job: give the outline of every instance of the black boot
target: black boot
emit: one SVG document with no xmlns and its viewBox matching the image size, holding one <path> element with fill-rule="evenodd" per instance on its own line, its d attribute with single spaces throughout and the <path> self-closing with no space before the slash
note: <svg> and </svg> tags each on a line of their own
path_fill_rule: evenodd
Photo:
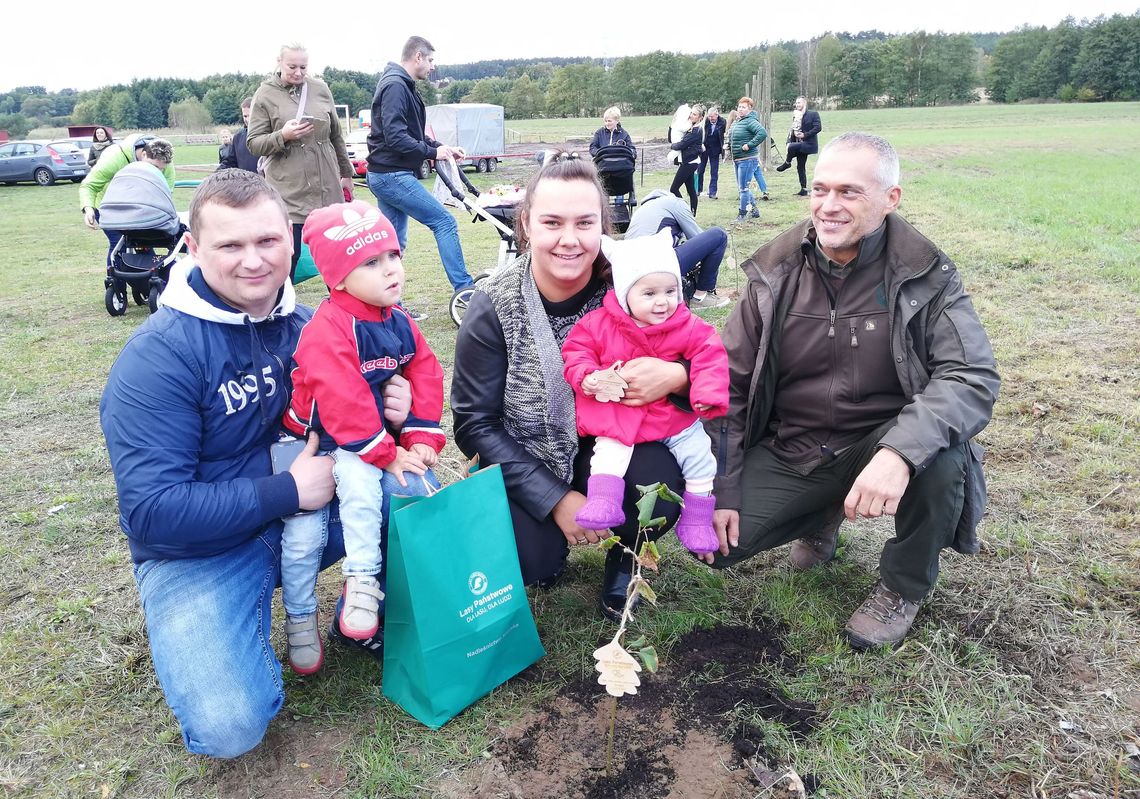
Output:
<svg viewBox="0 0 1140 799">
<path fill-rule="evenodd" d="M 632 576 L 633 566 L 633 556 L 627 553 L 620 546 L 615 546 L 607 552 L 600 601 L 600 608 L 604 616 L 614 622 L 620 622 L 626 601 L 626 592 Z M 634 609 L 640 602 L 640 596 L 634 598 Z"/>
<path fill-rule="evenodd" d="M 776 172 L 782 172 L 790 168 L 791 165 L 789 161 L 786 161 L 780 165 L 776 167 Z"/>
</svg>

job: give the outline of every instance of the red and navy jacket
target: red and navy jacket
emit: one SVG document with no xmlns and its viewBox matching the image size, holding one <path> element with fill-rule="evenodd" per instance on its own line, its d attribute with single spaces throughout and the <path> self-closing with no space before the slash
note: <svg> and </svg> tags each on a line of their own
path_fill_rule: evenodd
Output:
<svg viewBox="0 0 1140 799">
<path fill-rule="evenodd" d="M 443 369 L 414 322 L 400 306 L 382 308 L 364 303 L 343 291 L 333 291 L 303 328 L 293 359 L 292 380 L 294 389 L 290 405 L 283 418 L 286 429 L 302 437 L 313 429 L 322 434 L 322 451 L 339 447 L 382 469 L 395 458 L 397 443 L 405 448 L 420 442 L 439 452 L 446 442 L 440 426 L 443 403 Z M 412 403 L 409 414 L 397 441 L 384 424 L 382 384 L 396 374 L 401 374 L 410 382 Z"/>
</svg>

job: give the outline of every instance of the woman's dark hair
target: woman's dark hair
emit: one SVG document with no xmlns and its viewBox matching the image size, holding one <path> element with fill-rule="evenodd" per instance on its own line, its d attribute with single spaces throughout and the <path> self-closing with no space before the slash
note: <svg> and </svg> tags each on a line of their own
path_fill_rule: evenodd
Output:
<svg viewBox="0 0 1140 799">
<path fill-rule="evenodd" d="M 99 141 L 96 135 L 99 130 L 102 130 L 106 136 L 106 142 L 110 143 L 113 139 L 111 132 L 106 126 L 97 126 L 93 129 L 92 136 L 92 141 L 97 144 Z"/>
<path fill-rule="evenodd" d="M 534 193 L 539 183 L 548 180 L 573 181 L 584 181 L 594 186 L 598 194 L 601 213 L 601 222 L 602 232 L 607 235 L 612 235 L 612 224 L 609 199 L 601 183 L 595 166 L 589 161 L 579 158 L 577 153 L 562 151 L 555 151 L 545 157 L 542 167 L 531 177 L 525 189 L 525 195 L 516 208 L 515 228 L 518 250 L 522 252 L 528 249 L 529 243 L 525 228 L 525 221 L 530 212 Z M 600 273 L 608 263 L 600 250 L 594 265 L 595 272 Z"/>
</svg>

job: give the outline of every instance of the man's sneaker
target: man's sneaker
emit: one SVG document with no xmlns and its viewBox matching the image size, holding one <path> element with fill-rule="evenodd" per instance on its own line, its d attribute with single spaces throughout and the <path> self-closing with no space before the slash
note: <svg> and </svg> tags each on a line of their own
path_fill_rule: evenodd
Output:
<svg viewBox="0 0 1140 799">
<path fill-rule="evenodd" d="M 760 218 L 760 214 L 758 210 L 759 209 L 753 208 L 753 209 L 751 213 L 751 217 L 754 219 L 758 219 Z"/>
<path fill-rule="evenodd" d="M 361 640 L 352 639 L 342 633 L 338 625 L 338 620 L 342 607 L 342 600 L 338 600 L 337 608 L 330 626 L 328 633 L 329 640 L 338 644 L 365 651 L 381 663 L 383 659 L 384 633 L 384 627 L 381 625 L 372 637 Z"/>
<path fill-rule="evenodd" d="M 728 298 L 718 296 L 714 291 L 709 291 L 703 298 L 692 297 L 688 304 L 691 311 L 700 311 L 710 309 L 723 307 L 731 302 Z"/>
<path fill-rule="evenodd" d="M 852 647 L 859 650 L 886 645 L 895 646 L 901 642 L 911 628 L 919 608 L 919 603 L 905 600 L 898 594 L 888 588 L 880 581 L 875 586 L 870 595 L 849 619 L 845 631 Z"/>
<path fill-rule="evenodd" d="M 798 570 L 807 570 L 819 565 L 826 563 L 833 559 L 837 547 L 838 531 L 845 517 L 843 509 L 841 505 L 837 513 L 830 519 L 818 533 L 800 538 L 792 543 L 789 555 L 790 560 L 794 568 Z"/>
<path fill-rule="evenodd" d="M 790 162 L 785 162 L 777 166 L 775 171 L 782 172 L 790 168 Z"/>
<path fill-rule="evenodd" d="M 735 220 L 736 223 L 741 223 L 746 220 L 746 216 L 745 212 L 739 212 Z"/>
<path fill-rule="evenodd" d="M 321 668 L 324 658 L 324 649 L 318 630 L 318 620 L 317 611 L 300 617 L 286 617 L 287 654 L 289 665 L 295 673 L 302 675 L 311 675 Z"/>
<path fill-rule="evenodd" d="M 341 599 L 338 609 L 337 621 L 341 632 L 348 637 L 358 640 L 368 639 L 376 634 L 379 624 L 379 606 L 384 597 L 384 593 L 375 577 L 367 576 L 349 575 L 345 581 Z"/>
<path fill-rule="evenodd" d="M 770 197 L 768 193 L 767 192 L 763 192 L 761 197 L 762 201 L 770 201 Z"/>
</svg>

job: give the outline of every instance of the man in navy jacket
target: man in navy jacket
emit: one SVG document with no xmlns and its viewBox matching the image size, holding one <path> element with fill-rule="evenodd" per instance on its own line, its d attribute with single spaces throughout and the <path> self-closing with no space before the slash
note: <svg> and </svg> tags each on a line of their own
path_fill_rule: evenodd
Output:
<svg viewBox="0 0 1140 799">
<path fill-rule="evenodd" d="M 99 408 L 118 495 L 121 527 L 128 537 L 156 674 L 190 752 L 218 757 L 236 757 L 257 745 L 284 701 L 280 664 L 269 643 L 273 593 L 279 578 L 281 516 L 322 507 L 333 498 L 332 459 L 318 456 L 316 436 L 286 471 L 274 475 L 270 455 L 290 393 L 288 366 L 302 327 L 313 312 L 296 304 L 289 276 L 293 237 L 282 197 L 256 173 L 226 168 L 205 179 L 190 204 L 190 263 L 174 266 L 160 309 L 131 336 L 112 368 Z M 324 567 L 344 556 L 339 528 L 330 527 Z M 408 409 L 396 399 L 389 421 L 400 427 Z"/>
<path fill-rule="evenodd" d="M 725 141 L 726 124 L 724 119 L 719 116 L 719 109 L 715 106 L 711 106 L 704 121 L 704 149 L 701 154 L 698 172 L 698 192 L 704 192 L 704 178 L 707 166 L 710 170 L 710 178 L 708 186 L 708 199 L 716 199 L 717 195 L 719 166 Z"/>
<path fill-rule="evenodd" d="M 466 269 L 455 218 L 419 181 L 418 172 L 425 160 L 462 159 L 466 155 L 462 148 L 448 146 L 426 136 L 426 107 L 415 89 L 415 81 L 427 79 L 434 65 L 434 47 L 422 37 L 412 36 L 405 44 L 399 64 L 389 63 L 379 79 L 372 103 L 372 125 L 368 140 L 368 186 L 377 199 L 380 210 L 395 228 L 401 249 L 406 253 L 408 216 L 413 217 L 431 229 L 434 234 L 446 275 L 455 290 L 473 285 L 474 281 Z"/>
</svg>

